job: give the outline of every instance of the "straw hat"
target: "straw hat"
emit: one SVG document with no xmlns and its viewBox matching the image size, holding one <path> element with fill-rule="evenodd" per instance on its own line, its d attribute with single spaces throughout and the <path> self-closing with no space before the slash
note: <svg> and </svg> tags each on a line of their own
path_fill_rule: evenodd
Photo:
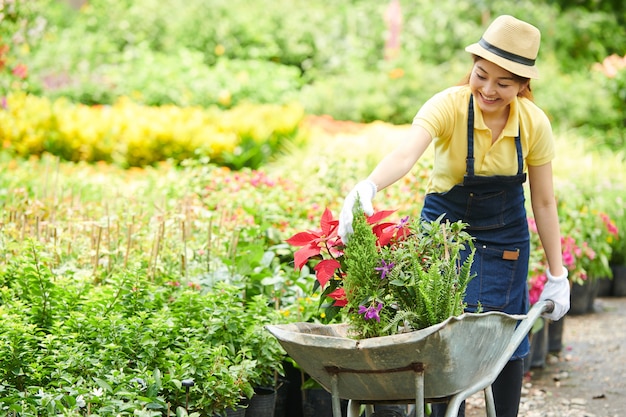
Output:
<svg viewBox="0 0 626 417">
<path fill-rule="evenodd" d="M 485 31 L 480 41 L 465 48 L 466 51 L 479 56 L 517 75 L 528 78 L 540 78 L 535 64 L 540 44 L 541 35 L 539 30 L 532 25 L 508 15 L 503 15 L 496 18 Z"/>
</svg>

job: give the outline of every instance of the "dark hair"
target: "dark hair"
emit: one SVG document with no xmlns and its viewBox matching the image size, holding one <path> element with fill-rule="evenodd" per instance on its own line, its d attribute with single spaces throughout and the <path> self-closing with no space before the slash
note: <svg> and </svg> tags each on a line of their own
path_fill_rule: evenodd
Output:
<svg viewBox="0 0 626 417">
<path fill-rule="evenodd" d="M 513 77 L 515 81 L 521 84 L 527 84 L 527 87 L 518 93 L 518 97 L 523 97 L 528 99 L 532 101 L 533 99 L 533 95 L 531 90 L 530 79 L 525 77 L 520 76 L 512 73 Z M 465 85 L 469 84 L 471 73 L 471 69 L 470 72 L 463 77 L 459 83 L 459 85 Z M 475 63 L 484 59 L 478 55 L 472 54 L 474 64 Z"/>
</svg>

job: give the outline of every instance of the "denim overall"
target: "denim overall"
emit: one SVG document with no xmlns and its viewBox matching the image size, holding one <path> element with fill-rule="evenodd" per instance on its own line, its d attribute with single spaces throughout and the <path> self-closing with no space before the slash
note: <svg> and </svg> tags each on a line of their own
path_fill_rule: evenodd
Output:
<svg viewBox="0 0 626 417">
<path fill-rule="evenodd" d="M 468 143 L 466 164 L 467 170 L 462 183 L 443 193 L 431 193 L 426 196 L 421 217 L 430 221 L 435 220 L 443 213 L 447 214 L 443 217 L 453 222 L 460 220 L 469 224 L 467 230 L 475 239 L 476 252 L 471 271 L 475 276 L 469 283 L 465 299 L 468 311 L 475 311 L 479 303 L 483 311 L 500 311 L 509 314 L 526 314 L 529 306 L 527 283 L 529 260 L 529 235 L 523 186 L 527 176 L 523 171 L 523 157 L 519 131 L 515 141 L 517 152 L 518 171 L 516 175 L 508 176 L 477 176 L 474 172 L 474 117 L 473 98 L 470 94 L 468 113 Z M 520 359 L 529 353 L 529 343 L 527 337 L 520 345 L 511 359 Z M 463 255 L 464 259 L 469 253 L 468 249 Z"/>
</svg>

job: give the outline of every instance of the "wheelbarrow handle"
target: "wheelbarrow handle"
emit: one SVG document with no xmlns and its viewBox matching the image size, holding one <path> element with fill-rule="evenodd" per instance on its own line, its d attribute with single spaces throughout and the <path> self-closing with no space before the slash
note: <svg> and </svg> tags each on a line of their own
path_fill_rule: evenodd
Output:
<svg viewBox="0 0 626 417">
<path fill-rule="evenodd" d="M 555 306 L 553 300 L 546 300 L 544 301 L 540 301 L 534 304 L 523 320 L 521 320 L 513 335 L 511 340 L 503 357 L 506 360 L 511 357 L 517 348 L 530 331 L 537 319 L 539 319 L 542 314 L 552 312 Z"/>
<path fill-rule="evenodd" d="M 535 322 L 542 314 L 551 312 L 554 308 L 554 302 L 551 300 L 537 302 L 519 323 L 512 337 L 501 356 L 493 366 L 499 373 L 505 366 L 529 332 L 532 328 Z M 445 417 L 455 416 L 458 411 L 461 401 L 480 390 L 485 390 L 486 396 L 491 389 L 490 386 L 493 381 L 492 376 L 485 375 L 464 391 L 456 395 L 451 401 L 448 406 L 448 411 Z M 488 408 L 488 416 L 495 416 L 495 409 Z"/>
</svg>

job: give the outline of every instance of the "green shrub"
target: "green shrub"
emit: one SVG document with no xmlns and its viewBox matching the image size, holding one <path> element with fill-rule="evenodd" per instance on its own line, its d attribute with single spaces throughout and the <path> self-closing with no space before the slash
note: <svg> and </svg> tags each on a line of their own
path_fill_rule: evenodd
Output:
<svg viewBox="0 0 626 417">
<path fill-rule="evenodd" d="M 568 6 L 552 1 L 534 3 L 500 0 L 487 3 L 467 0 L 432 3 L 424 0 L 402 5 L 403 20 L 400 52 L 394 61 L 385 60 L 384 51 L 387 29 L 384 16 L 387 3 L 370 0 L 337 3 L 277 0 L 268 4 L 234 0 L 188 1 L 183 5 L 175 1 L 141 0 L 137 2 L 96 0 L 77 10 L 69 8 L 64 2 L 45 0 L 24 14 L 30 23 L 37 21 L 40 35 L 31 37 L 23 55 L 30 76 L 20 89 L 54 98 L 63 96 L 86 104 L 113 104 L 122 95 L 147 105 L 212 106 L 227 108 L 246 102 L 283 104 L 297 99 L 309 112 L 357 121 L 383 120 L 394 123 L 410 123 L 421 103 L 434 92 L 456 82 L 470 66 L 464 46 L 480 37 L 487 23 L 496 15 L 508 13 L 530 21 L 541 29 L 540 69 L 545 81 L 541 90 L 543 107 L 553 118 L 555 125 L 580 129 L 614 149 L 623 145 L 623 110 L 616 94 L 611 84 L 598 83 L 598 78 L 588 76 L 591 66 L 613 52 L 623 53 L 626 31 L 618 16 L 611 12 L 616 6 L 588 9 Z M 403 77 L 389 78 L 393 69 L 405 71 Z M 158 147 L 149 149 L 149 153 L 159 152 Z M 138 155 L 138 162 L 147 156 Z"/>
<path fill-rule="evenodd" d="M 169 407 L 183 407 L 186 400 L 181 380 L 193 379 L 195 384 L 191 391 L 191 409 L 210 415 L 237 406 L 242 399 L 253 396 L 253 387 L 260 384 L 271 385 L 282 370 L 283 351 L 276 340 L 262 327 L 266 324 L 279 322 L 280 318 L 263 296 L 243 298 L 241 289 L 225 283 L 219 283 L 208 289 L 195 284 L 187 286 L 175 281 L 163 282 L 150 280 L 140 272 L 113 273 L 102 283 L 59 274 L 52 269 L 52 260 L 46 258 L 40 245 L 26 242 L 24 255 L 15 258 L 0 276 L 0 390 L 3 394 L 0 410 L 25 413 L 45 409 L 50 413 L 76 412 L 87 405 L 101 416 L 143 410 L 159 410 L 159 415 Z"/>
</svg>

